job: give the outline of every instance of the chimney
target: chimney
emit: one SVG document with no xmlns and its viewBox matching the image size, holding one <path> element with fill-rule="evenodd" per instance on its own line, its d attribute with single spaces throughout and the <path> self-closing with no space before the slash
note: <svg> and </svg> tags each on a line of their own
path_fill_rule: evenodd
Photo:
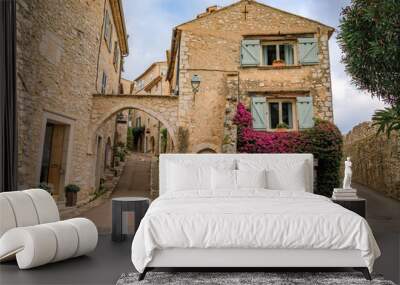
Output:
<svg viewBox="0 0 400 285">
<path fill-rule="evenodd" d="M 210 14 L 218 10 L 218 6 L 216 5 L 212 6 L 211 6 L 206 9 L 206 11 L 209 15 Z"/>
<path fill-rule="evenodd" d="M 218 6 L 216 5 L 212 5 L 214 6 L 207 7 L 205 12 L 202 13 L 197 15 L 197 18 L 200 18 L 208 15 L 213 13 L 218 10 Z"/>
</svg>

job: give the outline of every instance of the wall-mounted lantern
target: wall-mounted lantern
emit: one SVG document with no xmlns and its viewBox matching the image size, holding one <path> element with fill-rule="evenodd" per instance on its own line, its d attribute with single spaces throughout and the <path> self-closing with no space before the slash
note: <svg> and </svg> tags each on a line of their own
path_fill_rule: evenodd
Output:
<svg viewBox="0 0 400 285">
<path fill-rule="evenodd" d="M 195 96 L 198 93 L 200 84 L 201 82 L 200 76 L 196 75 L 193 75 L 191 81 L 192 90 Z"/>
</svg>

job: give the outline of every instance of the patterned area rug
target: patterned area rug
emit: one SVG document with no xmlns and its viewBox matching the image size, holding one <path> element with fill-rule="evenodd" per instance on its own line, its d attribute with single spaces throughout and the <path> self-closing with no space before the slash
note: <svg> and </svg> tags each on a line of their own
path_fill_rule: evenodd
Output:
<svg viewBox="0 0 400 285">
<path fill-rule="evenodd" d="M 148 272 L 144 280 L 138 282 L 138 273 L 134 273 L 122 274 L 116 285 L 134 285 L 138 284 L 143 285 L 150 284 L 165 285 L 163 284 L 178 285 L 194 284 L 233 285 L 259 284 L 276 285 L 292 285 L 305 284 L 310 285 L 314 284 L 321 285 L 356 285 L 360 284 L 377 285 L 396 285 L 393 282 L 385 280 L 380 276 L 373 275 L 373 281 L 366 280 L 361 273 L 355 272 L 334 272 L 336 273 L 326 272 L 315 273 L 307 272 L 282 272 L 278 273 L 268 272 L 264 273 L 260 272 L 218 272 L 214 273 L 202 272 L 177 272 L 173 273 L 167 272 Z"/>
</svg>

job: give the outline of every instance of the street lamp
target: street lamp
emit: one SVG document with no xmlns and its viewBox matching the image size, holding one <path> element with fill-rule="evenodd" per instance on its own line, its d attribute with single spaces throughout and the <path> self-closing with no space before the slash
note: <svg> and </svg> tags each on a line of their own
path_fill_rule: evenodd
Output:
<svg viewBox="0 0 400 285">
<path fill-rule="evenodd" d="M 200 84 L 201 82 L 200 76 L 196 75 L 193 75 L 191 81 L 192 90 L 195 96 L 198 93 Z"/>
</svg>

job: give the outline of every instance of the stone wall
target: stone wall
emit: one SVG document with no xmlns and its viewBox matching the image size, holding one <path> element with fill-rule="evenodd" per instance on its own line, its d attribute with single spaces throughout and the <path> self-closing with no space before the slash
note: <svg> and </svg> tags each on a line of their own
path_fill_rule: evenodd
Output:
<svg viewBox="0 0 400 285">
<path fill-rule="evenodd" d="M 353 163 L 353 181 L 364 185 L 370 188 L 382 193 L 387 196 L 400 200 L 400 134 L 394 134 L 389 138 L 384 134 L 376 136 L 377 127 L 372 127 L 371 122 L 365 122 L 356 126 L 348 134 L 344 136 L 344 157 L 350 156 Z"/>
<path fill-rule="evenodd" d="M 227 151 L 233 151 L 232 122 L 229 122 L 238 100 L 243 102 L 250 108 L 250 95 L 257 94 L 263 94 L 267 96 L 288 96 L 294 98 L 298 96 L 311 95 L 313 99 L 315 117 L 333 121 L 330 69 L 328 41 L 331 31 L 327 26 L 281 11 L 262 5 L 253 1 L 240 1 L 238 3 L 177 27 L 179 45 L 177 49 L 176 60 L 179 65 L 179 127 L 188 130 L 188 152 L 197 152 L 204 148 L 209 148 L 216 152 Z M 299 65 L 276 68 L 262 66 L 254 67 L 240 67 L 240 44 L 242 39 L 249 36 L 256 37 L 278 37 L 282 35 L 290 35 L 292 40 L 305 35 L 317 38 L 319 50 L 319 63 L 310 65 Z M 201 79 L 199 92 L 194 96 L 191 85 L 191 79 L 194 74 L 199 75 Z M 175 88 L 175 79 L 177 75 L 175 71 L 171 77 L 171 87 Z M 236 84 L 231 80 L 232 74 L 236 74 Z M 249 13 L 245 16 L 243 12 L 246 8 Z M 231 98 L 238 98 L 234 102 Z"/>
<path fill-rule="evenodd" d="M 60 170 L 61 176 L 59 199 L 63 200 L 63 186 L 70 183 L 81 186 L 80 200 L 87 198 L 94 190 L 94 176 L 97 158 L 87 151 L 93 142 L 88 134 L 90 129 L 93 94 L 99 92 L 102 71 L 106 70 L 113 75 L 108 78 L 110 93 L 118 90 L 120 65 L 116 67 L 112 64 L 113 54 L 110 50 L 104 50 L 103 19 L 105 8 L 110 10 L 109 1 L 99 1 L 85 0 L 77 1 L 43 0 L 39 1 L 17 0 L 17 93 L 18 115 L 18 179 L 20 189 L 37 187 L 40 181 L 41 166 L 46 124 L 51 123 L 67 127 L 63 152 L 63 169 Z M 113 127 L 105 126 L 102 136 L 106 137 L 114 135 Z M 114 30 L 113 46 L 117 34 Z"/>
<path fill-rule="evenodd" d="M 98 39 L 100 46 L 98 51 L 99 53 L 99 58 L 97 70 L 96 87 L 97 93 L 101 93 L 102 87 L 102 81 L 103 73 L 105 73 L 107 77 L 107 82 L 104 94 L 119 94 L 120 85 L 121 69 L 121 48 L 119 47 L 119 43 L 116 28 L 116 24 L 113 20 L 113 16 L 111 8 L 110 1 L 104 1 L 105 5 L 104 9 L 108 14 L 111 19 L 111 30 L 112 28 L 110 46 L 104 36 L 104 25 L 98 28 L 103 28 L 103 32 L 99 35 L 100 39 Z M 115 48 L 117 48 L 119 56 L 115 64 L 114 63 L 114 56 Z M 96 2 L 102 2 L 101 0 Z M 101 20 L 103 19 L 101 16 Z"/>
</svg>

